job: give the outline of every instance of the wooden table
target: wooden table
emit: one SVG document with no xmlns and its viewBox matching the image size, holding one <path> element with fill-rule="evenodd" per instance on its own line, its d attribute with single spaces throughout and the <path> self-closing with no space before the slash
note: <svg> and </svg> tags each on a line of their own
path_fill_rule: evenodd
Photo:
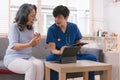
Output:
<svg viewBox="0 0 120 80">
<path fill-rule="evenodd" d="M 83 78 L 84 80 L 88 80 L 88 76 L 89 76 L 88 72 L 91 71 L 104 71 L 105 80 L 112 80 L 111 77 L 111 75 L 112 65 L 104 63 L 97 62 L 85 60 L 78 60 L 76 63 L 62 64 L 50 62 L 47 62 L 46 60 L 45 65 L 45 80 L 50 80 L 50 69 L 52 69 L 58 72 L 59 74 L 59 80 L 66 80 L 66 73 L 79 72 L 83 72 L 84 74 L 83 73 Z"/>
</svg>

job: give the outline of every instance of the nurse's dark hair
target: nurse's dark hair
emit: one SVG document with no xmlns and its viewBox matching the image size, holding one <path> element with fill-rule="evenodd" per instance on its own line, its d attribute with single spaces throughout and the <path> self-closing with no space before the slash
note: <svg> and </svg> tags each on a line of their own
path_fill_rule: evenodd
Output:
<svg viewBox="0 0 120 80">
<path fill-rule="evenodd" d="M 56 7 L 55 7 L 53 11 L 53 16 L 56 17 L 59 15 L 63 15 L 64 17 L 64 18 L 68 16 L 69 16 L 70 11 L 69 10 L 66 6 L 60 5 Z"/>
<path fill-rule="evenodd" d="M 21 5 L 18 11 L 17 12 L 16 16 L 15 17 L 15 21 L 13 22 L 16 22 L 18 26 L 20 31 L 24 31 L 25 28 L 29 29 L 27 30 L 32 30 L 33 29 L 32 25 L 27 25 L 28 19 L 28 15 L 29 15 L 31 10 L 34 9 L 36 14 L 37 10 L 37 7 L 35 5 L 24 3 L 26 4 Z"/>
</svg>

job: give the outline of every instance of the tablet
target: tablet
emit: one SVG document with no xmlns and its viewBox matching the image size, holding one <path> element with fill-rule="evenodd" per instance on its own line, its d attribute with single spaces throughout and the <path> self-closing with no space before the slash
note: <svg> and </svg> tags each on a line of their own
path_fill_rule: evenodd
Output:
<svg viewBox="0 0 120 80">
<path fill-rule="evenodd" d="M 74 44 L 71 46 L 82 46 L 87 44 L 89 44 L 85 42 L 81 42 L 79 43 Z"/>
<path fill-rule="evenodd" d="M 65 47 L 63 52 L 60 57 L 59 61 L 53 61 L 51 62 L 63 64 L 68 63 L 75 63 L 77 61 L 76 56 L 78 52 L 80 49 L 80 47 L 76 46 L 72 46 L 74 47 Z"/>
</svg>

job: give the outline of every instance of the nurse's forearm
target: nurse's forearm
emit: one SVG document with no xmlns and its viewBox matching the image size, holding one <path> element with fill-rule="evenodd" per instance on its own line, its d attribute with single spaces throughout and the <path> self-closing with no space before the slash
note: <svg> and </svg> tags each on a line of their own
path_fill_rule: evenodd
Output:
<svg viewBox="0 0 120 80">
<path fill-rule="evenodd" d="M 51 53 L 59 55 L 61 54 L 60 51 L 60 50 L 53 49 L 52 48 Z"/>
</svg>

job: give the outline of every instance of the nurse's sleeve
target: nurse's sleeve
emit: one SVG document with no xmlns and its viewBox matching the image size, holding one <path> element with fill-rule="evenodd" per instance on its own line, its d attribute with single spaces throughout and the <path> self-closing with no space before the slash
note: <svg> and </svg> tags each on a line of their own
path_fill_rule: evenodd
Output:
<svg viewBox="0 0 120 80">
<path fill-rule="evenodd" d="M 13 46 L 17 43 L 19 43 L 19 30 L 17 26 L 13 25 L 10 27 L 9 35 L 8 33 L 9 44 L 9 48 L 13 48 Z"/>
<path fill-rule="evenodd" d="M 47 45 L 49 42 L 55 42 L 55 36 L 53 35 L 55 35 L 53 30 L 49 28 L 47 33 L 47 37 L 46 41 Z"/>
<path fill-rule="evenodd" d="M 76 41 L 81 39 L 82 37 L 82 35 L 78 27 L 76 25 L 76 40 L 75 38 Z"/>
</svg>

